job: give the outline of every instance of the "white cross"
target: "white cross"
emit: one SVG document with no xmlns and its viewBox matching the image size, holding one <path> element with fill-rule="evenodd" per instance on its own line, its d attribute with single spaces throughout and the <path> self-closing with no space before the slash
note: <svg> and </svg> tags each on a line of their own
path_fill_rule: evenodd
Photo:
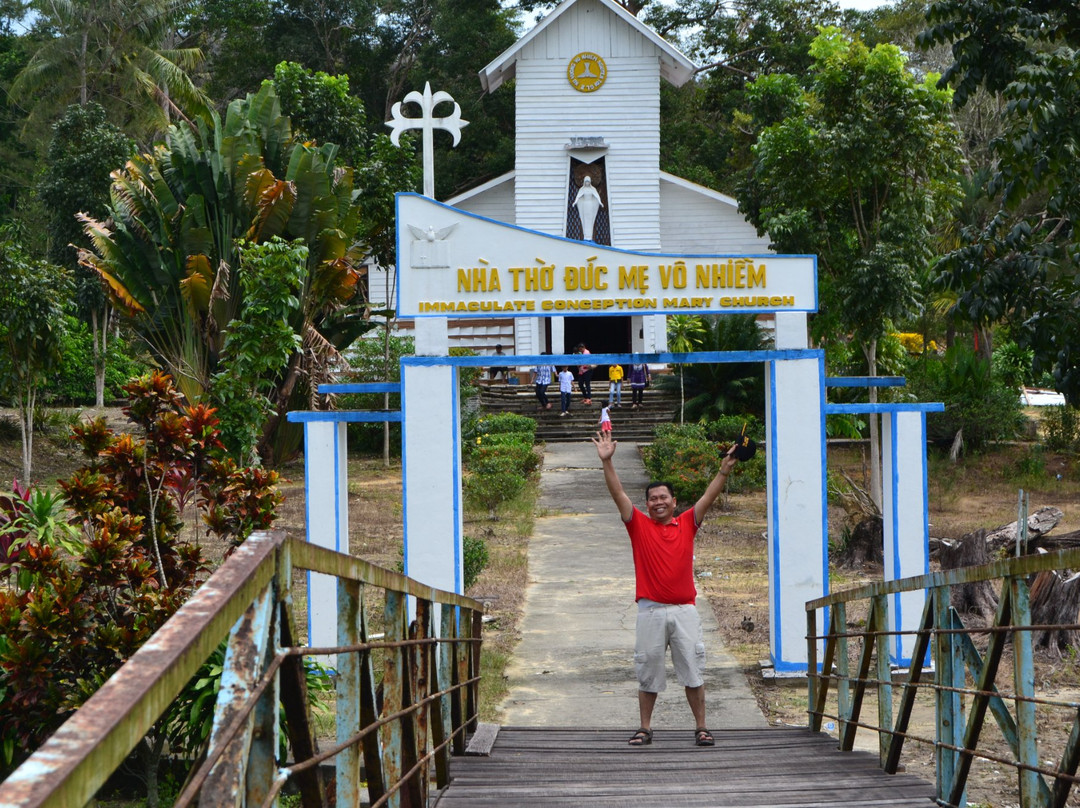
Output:
<svg viewBox="0 0 1080 808">
<path fill-rule="evenodd" d="M 468 125 L 468 121 L 462 120 L 460 107 L 449 94 L 443 91 L 431 93 L 430 83 L 426 81 L 423 95 L 416 91 L 409 92 L 402 102 L 395 103 L 391 111 L 392 119 L 385 124 L 392 128 L 391 139 L 395 146 L 399 146 L 400 133 L 408 129 L 422 129 L 423 144 L 424 196 L 434 199 L 433 131 L 437 128 L 453 133 L 453 147 L 460 143 L 461 129 Z M 410 118 L 401 114 L 402 103 L 417 103 L 423 112 L 419 118 Z M 434 107 L 443 102 L 452 102 L 454 106 L 453 113 L 445 117 L 433 117 Z"/>
</svg>

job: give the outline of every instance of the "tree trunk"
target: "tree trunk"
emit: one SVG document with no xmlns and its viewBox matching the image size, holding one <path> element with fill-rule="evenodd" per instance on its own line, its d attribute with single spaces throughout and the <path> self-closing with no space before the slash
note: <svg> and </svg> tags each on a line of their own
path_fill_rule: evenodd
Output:
<svg viewBox="0 0 1080 808">
<path fill-rule="evenodd" d="M 685 402 L 684 385 L 683 368 L 680 364 L 679 369 L 680 391 L 680 400 L 679 419 L 680 425 L 684 423 L 684 414 Z"/>
<path fill-rule="evenodd" d="M 991 561 L 987 550 L 986 531 L 981 529 L 975 532 L 967 534 L 957 541 L 943 544 L 939 557 L 941 570 L 983 565 Z M 976 613 L 984 617 L 993 618 L 999 602 L 991 580 L 957 585 L 952 586 L 950 600 L 954 609 L 961 613 Z"/>
<path fill-rule="evenodd" d="M 31 386 L 19 393 L 18 402 L 22 440 L 23 482 L 25 486 L 29 486 L 31 482 L 33 443 L 33 434 L 34 412 L 36 401 L 36 388 Z"/>
<path fill-rule="evenodd" d="M 1038 574 L 1030 589 L 1032 625 L 1076 625 L 1080 613 L 1080 573 L 1066 574 L 1056 570 L 1046 570 Z M 1062 628 L 1034 631 L 1033 644 L 1037 647 L 1050 648 L 1060 652 L 1080 644 L 1080 631 Z"/>
<path fill-rule="evenodd" d="M 95 378 L 95 406 L 100 409 L 104 407 L 104 397 L 107 343 L 109 324 L 109 311 L 107 305 L 100 312 L 96 309 L 91 310 L 91 328 L 93 343 L 93 359 Z"/>
<path fill-rule="evenodd" d="M 838 564 L 851 568 L 861 568 L 868 564 L 874 565 L 883 563 L 883 522 L 880 515 L 870 515 L 857 523 L 845 545 L 836 553 L 835 558 Z"/>
<path fill-rule="evenodd" d="M 256 450 L 259 456 L 265 464 L 272 465 L 275 461 L 273 454 L 273 438 L 286 410 L 290 398 L 300 377 L 302 354 L 298 351 L 292 355 L 286 371 L 284 379 L 276 394 L 274 402 L 274 411 L 267 420 Z"/>
</svg>

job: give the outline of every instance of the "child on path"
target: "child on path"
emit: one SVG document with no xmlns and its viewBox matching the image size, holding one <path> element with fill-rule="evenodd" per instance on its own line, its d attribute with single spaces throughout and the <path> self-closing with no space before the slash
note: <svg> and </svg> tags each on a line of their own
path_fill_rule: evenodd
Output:
<svg viewBox="0 0 1080 808">
<path fill-rule="evenodd" d="M 574 377 L 572 372 L 564 366 L 558 375 L 561 407 L 560 416 L 564 416 L 569 414 Z"/>
<path fill-rule="evenodd" d="M 611 406 L 610 403 L 602 407 L 600 414 L 599 429 L 603 432 L 612 432 L 612 426 L 609 411 Z"/>
</svg>

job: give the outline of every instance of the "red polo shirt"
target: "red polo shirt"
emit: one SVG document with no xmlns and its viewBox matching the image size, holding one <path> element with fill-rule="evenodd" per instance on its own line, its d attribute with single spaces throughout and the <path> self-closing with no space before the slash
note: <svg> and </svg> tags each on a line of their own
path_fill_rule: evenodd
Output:
<svg viewBox="0 0 1080 808">
<path fill-rule="evenodd" d="M 644 598 L 661 603 L 675 605 L 696 603 L 696 594 L 693 573 L 694 538 L 698 529 L 692 508 L 679 515 L 666 525 L 656 522 L 635 507 L 630 521 L 625 523 L 632 545 L 636 577 L 636 600 Z"/>
</svg>

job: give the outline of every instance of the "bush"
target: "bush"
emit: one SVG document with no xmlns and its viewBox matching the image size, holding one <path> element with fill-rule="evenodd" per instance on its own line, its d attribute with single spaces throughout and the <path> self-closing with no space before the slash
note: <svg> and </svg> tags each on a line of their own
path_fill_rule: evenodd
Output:
<svg viewBox="0 0 1080 808">
<path fill-rule="evenodd" d="M 509 471 L 502 471 L 497 473 L 474 473 L 467 476 L 464 481 L 464 493 L 467 506 L 478 510 L 486 508 L 492 520 L 498 519 L 496 513 L 498 506 L 518 496 L 525 488 L 527 482 L 525 476 Z"/>
<path fill-rule="evenodd" d="M 464 587 L 465 591 L 469 590 L 489 563 L 489 553 L 486 543 L 483 538 L 466 536 L 463 541 L 464 565 Z"/>
<path fill-rule="evenodd" d="M 252 530 L 269 528 L 280 500 L 276 472 L 239 468 L 224 455 L 213 411 L 204 405 L 185 407 L 169 376 L 154 374 L 134 381 L 125 388 L 131 402 L 124 412 L 140 433 L 116 435 L 100 417 L 73 430 L 88 463 L 61 484 L 68 512 L 59 513 L 58 498 L 33 497 L 17 491 L 5 525 L 18 534 L 5 550 L 11 571 L 8 587 L 0 587 L 0 772 L 24 758 L 155 632 L 194 590 L 206 574 L 198 532 L 182 521 L 193 507 L 211 531 L 227 542 L 240 543 Z M 164 747 L 160 727 L 139 742 L 148 762 L 145 774 L 149 778 Z M 78 543 L 70 536 L 69 523 L 81 529 Z"/>
<path fill-rule="evenodd" d="M 473 447 L 465 465 L 470 471 L 480 474 L 511 473 L 527 476 L 534 473 L 539 467 L 541 458 L 530 445 L 519 443 L 504 443 L 491 446 L 480 444 Z M 478 437 L 477 441 L 486 440 Z"/>
<path fill-rule="evenodd" d="M 1076 452 L 1080 451 L 1080 411 L 1066 405 L 1044 407 L 1042 413 L 1042 427 L 1046 448 L 1058 451 Z"/>
<path fill-rule="evenodd" d="M 962 429 L 962 439 L 969 449 L 979 449 L 990 443 L 1013 438 L 1018 432 L 1022 419 L 1018 391 L 992 373 L 990 364 L 982 360 L 966 347 L 955 345 L 941 358 L 929 355 L 910 368 L 908 388 L 916 400 L 945 403 L 944 413 L 929 413 L 927 420 L 927 432 L 929 441 L 944 445 L 951 444 L 958 432 Z"/>
<path fill-rule="evenodd" d="M 642 450 L 643 462 L 652 480 L 671 483 L 677 500 L 684 505 L 692 504 L 701 496 L 719 468 L 724 453 L 741 431 L 743 423 L 747 422 L 747 434 L 757 440 L 762 438 L 756 420 L 749 416 L 727 416 L 719 420 L 705 424 L 663 424 L 656 428 L 654 442 Z M 765 488 L 766 467 L 763 455 L 759 452 L 751 461 L 736 463 L 724 489 L 730 493 L 742 493 Z M 711 438 L 711 433 L 726 436 L 720 445 Z"/>
<path fill-rule="evenodd" d="M 536 422 L 533 418 L 513 413 L 499 413 L 497 414 L 485 415 L 478 419 L 476 429 L 477 436 L 496 434 L 516 434 L 527 435 L 530 443 L 535 439 Z"/>
</svg>

